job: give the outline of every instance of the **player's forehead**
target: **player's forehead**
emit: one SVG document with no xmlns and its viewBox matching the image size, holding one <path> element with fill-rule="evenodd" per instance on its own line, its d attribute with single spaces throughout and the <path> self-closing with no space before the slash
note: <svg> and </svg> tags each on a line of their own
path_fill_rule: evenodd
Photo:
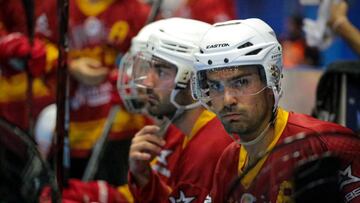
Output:
<svg viewBox="0 0 360 203">
<path fill-rule="evenodd" d="M 226 81 L 236 77 L 238 77 L 250 75 L 254 75 L 258 74 L 258 67 L 253 65 L 248 65 L 250 66 L 238 66 L 221 68 L 210 70 L 209 69 L 206 73 L 207 77 L 209 80 L 220 81 Z"/>
</svg>

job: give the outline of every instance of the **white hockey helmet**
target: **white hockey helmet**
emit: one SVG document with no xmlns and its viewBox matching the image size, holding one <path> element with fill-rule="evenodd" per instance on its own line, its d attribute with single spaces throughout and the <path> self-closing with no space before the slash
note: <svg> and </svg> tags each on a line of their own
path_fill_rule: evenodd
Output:
<svg viewBox="0 0 360 203">
<path fill-rule="evenodd" d="M 153 22 L 144 26 L 138 33 L 131 41 L 131 46 L 129 50 L 130 54 L 135 55 L 139 52 L 142 51 L 144 51 L 146 47 L 146 44 L 151 34 L 162 28 L 164 26 L 169 23 L 169 21 L 165 19 L 161 19 Z"/>
<path fill-rule="evenodd" d="M 196 73 L 193 79 L 192 86 L 192 93 L 194 98 L 200 100 L 206 107 L 209 100 L 208 90 L 203 84 L 204 76 L 201 72 L 234 67 L 238 67 L 250 65 L 256 65 L 253 67 L 260 67 L 264 69 L 266 80 L 266 86 L 272 89 L 275 101 L 273 110 L 276 110 L 281 93 L 281 85 L 280 80 L 282 76 L 282 50 L 281 46 L 277 40 L 274 32 L 272 28 L 260 19 L 253 18 L 244 20 L 235 20 L 214 24 L 210 30 L 205 34 L 200 43 L 200 51 L 195 54 L 195 65 Z"/>
<path fill-rule="evenodd" d="M 179 104 L 174 100 L 179 90 L 184 89 L 187 87 L 194 69 L 193 64 L 194 59 L 193 54 L 199 51 L 199 43 L 202 37 L 211 26 L 210 24 L 196 20 L 181 18 L 170 18 L 165 20 L 169 22 L 169 23 L 162 27 L 162 28 L 151 34 L 148 40 L 146 54 L 151 57 L 159 58 L 177 67 L 177 72 L 174 80 L 175 86 L 171 94 L 170 101 L 179 109 L 189 109 L 199 105 L 198 103 L 188 105 L 184 106 Z"/>
<path fill-rule="evenodd" d="M 147 25 L 142 28 L 137 35 L 133 38 L 131 42 L 131 46 L 128 52 L 122 57 L 118 70 L 117 89 L 123 104 L 127 111 L 135 113 L 141 112 L 143 107 L 143 103 L 138 91 L 139 90 L 132 79 L 134 58 L 140 52 L 145 50 L 147 41 L 150 35 L 154 32 L 159 29 L 163 26 L 169 21 L 165 20 L 158 20 Z"/>
</svg>

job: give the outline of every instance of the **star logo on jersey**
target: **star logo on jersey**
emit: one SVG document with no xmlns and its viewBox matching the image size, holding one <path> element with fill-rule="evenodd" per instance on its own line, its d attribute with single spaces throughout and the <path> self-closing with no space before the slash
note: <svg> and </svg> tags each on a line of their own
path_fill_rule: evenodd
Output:
<svg viewBox="0 0 360 203">
<path fill-rule="evenodd" d="M 180 194 L 178 199 L 177 199 L 174 197 L 170 197 L 169 199 L 171 203 L 190 203 L 196 198 L 194 197 L 186 197 L 183 191 L 180 191 Z"/>
<path fill-rule="evenodd" d="M 360 182 L 360 178 L 355 176 L 352 173 L 352 169 L 350 164 L 346 169 L 342 171 L 341 169 L 339 173 L 340 177 L 340 188 L 342 188 L 346 185 L 357 182 Z"/>
<path fill-rule="evenodd" d="M 165 150 L 165 149 L 161 151 L 159 156 L 157 156 L 157 161 L 165 165 L 167 165 L 167 158 L 172 152 L 172 150 Z"/>
</svg>

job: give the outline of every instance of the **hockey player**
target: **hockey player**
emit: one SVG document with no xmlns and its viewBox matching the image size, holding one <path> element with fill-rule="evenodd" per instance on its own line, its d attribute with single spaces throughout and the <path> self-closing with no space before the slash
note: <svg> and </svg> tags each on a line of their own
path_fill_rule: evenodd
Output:
<svg viewBox="0 0 360 203">
<path fill-rule="evenodd" d="M 195 198 L 205 191 L 210 187 L 216 161 L 223 150 L 231 141 L 225 134 L 220 122 L 216 119 L 215 115 L 194 103 L 190 96 L 189 81 L 192 70 L 192 53 L 198 49 L 197 43 L 200 38 L 210 26 L 205 23 L 193 20 L 177 18 L 167 19 L 168 23 L 149 37 L 146 51 L 136 57 L 134 67 L 135 80 L 138 86 L 145 88 L 147 93 L 146 108 L 150 115 L 164 121 L 160 127 L 155 125 L 146 126 L 136 134 L 132 141 L 129 158 L 130 166 L 129 185 L 136 202 L 157 202 L 180 201 L 184 198 Z M 173 123 L 167 129 L 169 122 Z M 156 157 L 154 161 L 150 162 Z"/>
<path fill-rule="evenodd" d="M 238 193 L 242 195 L 238 200 L 242 202 L 285 202 L 286 196 L 291 196 L 292 188 L 290 182 L 290 177 L 285 177 L 284 182 L 288 187 L 281 184 L 272 185 L 271 191 L 264 191 L 261 186 L 251 191 L 246 190 L 251 186 L 252 182 L 266 165 L 270 164 L 274 157 L 264 157 L 261 161 L 256 162 L 260 155 L 268 151 L 288 137 L 300 133 L 320 133 L 326 131 L 352 133 L 350 130 L 336 124 L 318 120 L 309 116 L 286 111 L 277 105 L 281 96 L 282 58 L 282 49 L 276 38 L 274 31 L 264 22 L 258 19 L 245 19 L 225 22 L 213 25 L 200 41 L 200 52 L 195 54 L 196 61 L 195 66 L 196 70 L 193 93 L 207 108 L 217 114 L 229 135 L 236 140 L 223 153 L 217 165 L 212 189 L 205 202 L 225 202 L 227 193 L 232 180 L 252 165 L 256 164 L 250 172 L 248 177 L 239 184 L 243 190 Z M 341 142 L 335 142 L 331 139 L 327 139 L 319 135 L 318 142 L 314 143 L 308 143 L 312 151 L 321 153 L 326 151 L 339 150 L 353 154 L 353 158 L 358 156 L 360 148 L 351 148 L 345 149 Z M 343 189 L 348 197 L 355 191 L 359 189 L 359 161 L 348 161 L 341 170 L 347 171 L 348 178 L 352 177 L 353 181 L 342 180 Z M 275 174 L 266 178 L 264 183 L 273 181 Z M 306 156 L 306 150 L 299 152 L 301 156 Z M 359 196 L 352 201 L 359 202 Z"/>
<path fill-rule="evenodd" d="M 131 47 L 121 60 L 119 67 L 119 72 L 117 84 L 118 92 L 124 106 L 128 112 L 137 113 L 142 111 L 143 106 L 136 105 L 134 101 L 139 100 L 139 96 L 133 92 L 127 90 L 136 88 L 135 84 L 130 79 L 132 70 L 133 60 L 137 53 L 145 50 L 145 46 L 150 34 L 158 29 L 168 21 L 159 20 L 144 26 L 132 40 Z M 116 188 L 103 181 L 82 182 L 78 180 L 73 179 L 69 181 L 69 186 L 63 194 L 64 198 L 76 201 L 82 201 L 86 195 L 90 201 L 98 201 L 105 198 L 110 202 L 133 202 L 134 199 L 130 192 L 127 184 L 120 185 Z"/>
<path fill-rule="evenodd" d="M 133 68 L 135 57 L 140 53 L 146 51 L 146 44 L 148 39 L 151 34 L 159 29 L 173 21 L 169 20 L 158 20 L 154 22 L 149 24 L 148 24 L 142 28 L 139 32 L 131 41 L 131 46 L 130 48 L 123 57 L 119 66 L 117 85 L 118 92 L 123 105 L 128 112 L 137 113 L 141 112 L 144 113 L 144 99 L 146 98 L 141 98 L 140 92 L 142 88 L 137 88 L 136 81 L 132 80 L 134 72 L 134 68 Z"/>
<path fill-rule="evenodd" d="M 131 40 L 144 25 L 149 12 L 149 7 L 136 1 L 114 0 L 69 0 L 69 44 L 68 63 L 70 78 L 70 116 L 69 135 L 71 160 L 70 177 L 81 178 L 95 144 L 101 135 L 110 110 L 114 103 L 112 97 L 116 91 L 115 80 L 111 81 L 113 71 L 116 71 L 117 61 L 129 48 Z M 122 109 L 117 113 L 113 123 L 103 157 L 96 177 L 115 185 L 126 183 L 127 165 L 127 156 L 131 138 L 146 122 L 143 116 L 131 114 Z M 48 24 L 42 27 L 47 29 L 42 29 L 43 35 L 53 42 L 57 40 L 58 34 L 56 16 L 56 1 L 46 1 L 45 12 L 43 19 Z M 136 11 L 136 14 L 128 11 Z"/>
</svg>

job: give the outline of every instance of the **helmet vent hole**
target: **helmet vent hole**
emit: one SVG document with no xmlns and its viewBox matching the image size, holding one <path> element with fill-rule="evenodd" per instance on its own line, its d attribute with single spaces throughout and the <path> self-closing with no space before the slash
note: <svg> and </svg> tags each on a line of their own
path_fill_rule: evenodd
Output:
<svg viewBox="0 0 360 203">
<path fill-rule="evenodd" d="M 165 42 L 161 45 L 162 48 L 175 52 L 186 53 L 190 53 L 190 49 L 189 47 L 184 45 L 171 43 Z"/>
<path fill-rule="evenodd" d="M 234 25 L 241 24 L 241 22 L 237 21 L 239 22 L 233 22 L 225 23 L 227 22 L 223 23 L 218 23 L 213 26 L 218 27 L 225 26 Z"/>
<path fill-rule="evenodd" d="M 237 47 L 237 49 L 242 49 L 248 47 L 253 46 L 253 44 L 249 42 L 247 42 Z"/>
<path fill-rule="evenodd" d="M 210 60 L 208 60 L 208 64 L 211 65 L 212 63 L 212 61 Z"/>
<path fill-rule="evenodd" d="M 249 55 L 256 55 L 263 49 L 261 48 L 259 49 L 257 49 L 246 54 L 244 54 L 248 56 Z"/>
<path fill-rule="evenodd" d="M 201 49 L 200 48 L 200 53 L 203 54 L 205 52 Z"/>
<path fill-rule="evenodd" d="M 228 57 L 227 59 L 226 57 L 224 60 L 225 63 L 228 63 L 229 61 Z"/>
</svg>

